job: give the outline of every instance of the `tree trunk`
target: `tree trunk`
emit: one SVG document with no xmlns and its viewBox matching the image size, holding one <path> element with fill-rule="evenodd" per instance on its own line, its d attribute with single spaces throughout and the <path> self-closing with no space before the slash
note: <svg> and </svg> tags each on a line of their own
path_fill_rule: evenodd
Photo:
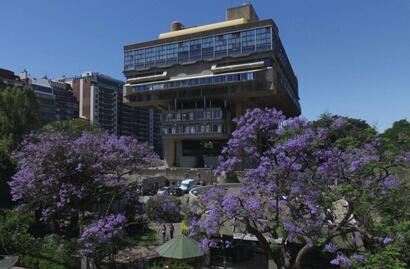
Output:
<svg viewBox="0 0 410 269">
<path fill-rule="evenodd" d="M 261 246 L 265 251 L 268 257 L 268 268 L 271 269 L 276 269 L 278 268 L 277 263 L 275 260 L 274 254 L 273 254 L 269 243 L 264 236 L 257 228 L 253 227 L 248 218 L 245 219 L 246 229 L 247 231 L 255 236 L 258 240 Z"/>
<path fill-rule="evenodd" d="M 296 257 L 295 262 L 292 268 L 297 269 L 303 269 L 302 266 L 302 260 L 304 257 L 309 251 L 312 247 L 307 245 L 306 245 L 301 249 L 300 249 Z"/>
</svg>

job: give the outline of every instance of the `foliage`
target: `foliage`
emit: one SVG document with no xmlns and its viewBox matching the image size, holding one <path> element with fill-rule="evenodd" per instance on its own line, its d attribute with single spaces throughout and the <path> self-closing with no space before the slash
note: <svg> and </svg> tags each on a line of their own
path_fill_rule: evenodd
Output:
<svg viewBox="0 0 410 269">
<path fill-rule="evenodd" d="M 191 230 L 192 234 L 199 233 L 206 237 L 202 242 L 202 247 L 209 247 L 214 244 L 212 238 L 218 235 L 221 228 L 225 225 L 234 225 L 255 236 L 266 253 L 281 268 L 301 268 L 303 259 L 311 250 L 318 249 L 334 253 L 334 257 L 331 263 L 343 267 L 351 267 L 352 261 L 363 261 L 362 256 L 358 253 L 346 252 L 346 247 L 335 244 L 335 238 L 343 238 L 352 250 L 358 249 L 356 236 L 350 243 L 345 240 L 355 234 L 359 234 L 366 247 L 379 246 L 385 234 L 372 234 L 375 230 L 371 228 L 379 208 L 377 204 L 373 207 L 367 208 L 369 199 L 385 197 L 402 185 L 401 179 L 392 176 L 392 167 L 409 166 L 409 156 L 392 160 L 385 158 L 381 151 L 381 144 L 377 139 L 373 139 L 373 131 L 369 131 L 369 135 L 362 136 L 358 127 L 358 134 L 349 138 L 359 122 L 349 127 L 349 121 L 341 117 L 330 117 L 330 122 L 323 124 L 309 122 L 299 117 L 286 120 L 282 113 L 272 109 L 255 109 L 246 111 L 244 116 L 235 120 L 237 127 L 222 154 L 221 163 L 216 172 L 231 171 L 245 165 L 247 168 L 240 194 L 231 193 L 225 194 L 224 190 L 214 188 L 201 197 L 201 207 L 196 209 L 196 218 L 192 220 Z M 277 238 L 279 229 L 282 231 L 280 251 L 272 251 L 264 234 L 268 233 Z"/>
<path fill-rule="evenodd" d="M 341 148 L 348 147 L 357 147 L 369 142 L 376 137 L 377 133 L 374 127 L 370 126 L 366 121 L 359 119 L 343 117 L 344 124 L 338 128 L 331 128 L 335 121 L 341 117 L 327 113 L 325 113 L 320 116 L 319 120 L 311 122 L 314 128 L 326 128 L 328 131 L 327 138 Z"/>
<path fill-rule="evenodd" d="M 59 121 L 54 121 L 46 125 L 41 128 L 41 132 L 50 133 L 54 132 L 58 132 L 63 133 L 71 137 L 77 137 L 81 136 L 84 132 L 91 133 L 100 133 L 104 132 L 102 128 L 96 123 L 92 123 L 88 120 L 80 118 L 75 119 Z"/>
<path fill-rule="evenodd" d="M 145 210 L 148 217 L 151 221 L 163 222 L 168 223 L 173 223 L 181 221 L 180 208 L 180 200 L 176 197 L 171 196 L 166 192 L 163 193 L 156 195 L 148 200 L 145 206 Z"/>
<path fill-rule="evenodd" d="M 181 233 L 188 236 L 189 234 L 189 225 L 186 221 L 182 221 L 181 224 Z"/>
<path fill-rule="evenodd" d="M 0 213 L 0 253 L 17 255 L 21 257 L 20 263 L 25 267 L 34 269 L 41 268 L 51 269 L 66 268 L 77 268 L 79 263 L 78 259 L 72 255 L 76 245 L 62 239 L 56 235 L 50 235 L 44 238 L 34 236 L 34 217 L 29 212 L 6 210 Z"/>
<path fill-rule="evenodd" d="M 12 204 L 11 200 L 10 189 L 7 183 L 7 182 L 12 176 L 15 172 L 15 165 L 11 158 L 10 153 L 6 150 L 0 146 L 0 208 L 9 208 Z"/>
<path fill-rule="evenodd" d="M 29 210 L 37 211 L 40 216 L 40 220 L 51 225 L 55 232 L 65 234 L 69 231 L 75 231 L 75 236 L 79 237 L 80 230 L 84 231 L 83 238 L 96 239 L 92 236 L 85 236 L 100 220 L 105 221 L 113 214 L 118 214 L 121 208 L 120 204 L 138 205 L 138 194 L 135 188 L 129 188 L 125 176 L 144 167 L 154 165 L 157 157 L 146 144 L 139 144 L 135 139 L 128 137 L 117 137 L 102 133 L 92 134 L 84 133 L 78 137 L 72 137 L 66 134 L 53 132 L 32 135 L 23 142 L 19 151 L 14 154 L 18 167 L 18 171 L 13 177 L 10 183 L 13 199 Z M 111 228 L 119 229 L 122 225 Z M 80 242 L 86 244 L 85 239 Z"/>
<path fill-rule="evenodd" d="M 15 172 L 15 165 L 11 159 L 10 152 L 14 150 L 17 147 L 24 135 L 28 134 L 32 130 L 37 128 L 39 123 L 38 106 L 34 93 L 31 89 L 26 87 L 22 88 L 7 88 L 1 91 L 0 92 L 0 208 L 8 208 L 12 205 L 11 201 L 10 190 L 7 184 L 7 182 Z"/>
<path fill-rule="evenodd" d="M 366 269 L 403 269 L 410 268 L 410 221 L 407 221 L 400 223 L 393 227 L 385 227 L 390 230 L 390 235 L 396 239 L 393 241 L 384 248 L 378 248 L 371 252 L 366 253 L 366 261 L 361 265 L 357 268 Z"/>
<path fill-rule="evenodd" d="M 24 212 L 18 212 L 10 210 L 5 210 L 0 212 L 0 252 L 5 254 L 28 253 L 35 252 L 38 247 L 36 240 L 30 233 L 29 228 L 33 224 L 34 220 L 32 215 L 28 213 Z"/>
<path fill-rule="evenodd" d="M 381 136 L 384 142 L 385 148 L 393 153 L 397 153 L 403 151 L 410 151 L 410 122 L 404 119 L 394 122 L 392 127 L 385 130 L 385 131 Z"/>
<path fill-rule="evenodd" d="M 39 126 L 39 115 L 38 104 L 34 92 L 28 87 L 19 88 L 15 86 L 14 88 L 10 88 L 0 91 L 0 140 L 7 140 L 11 149 L 15 148 L 25 135 L 38 128 Z"/>
<path fill-rule="evenodd" d="M 134 247 L 137 245 L 143 246 L 147 246 L 155 244 L 157 241 L 157 233 L 155 230 L 151 229 L 147 229 L 143 231 L 138 231 L 140 232 L 136 234 L 132 233 L 133 234 L 128 233 L 126 237 L 124 239 L 124 245 L 132 247 Z"/>
</svg>

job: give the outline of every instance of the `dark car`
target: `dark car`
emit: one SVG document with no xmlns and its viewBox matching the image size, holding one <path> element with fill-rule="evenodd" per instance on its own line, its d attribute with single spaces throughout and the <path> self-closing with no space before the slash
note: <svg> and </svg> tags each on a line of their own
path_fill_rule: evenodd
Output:
<svg viewBox="0 0 410 269">
<path fill-rule="evenodd" d="M 174 187 L 169 190 L 169 194 L 175 196 L 181 196 L 183 195 L 183 191 L 179 188 L 178 187 Z"/>
</svg>

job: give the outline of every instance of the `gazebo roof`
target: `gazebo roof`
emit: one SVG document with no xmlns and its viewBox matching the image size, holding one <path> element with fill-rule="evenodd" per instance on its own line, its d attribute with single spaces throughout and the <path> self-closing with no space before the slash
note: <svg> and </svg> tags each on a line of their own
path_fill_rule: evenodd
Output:
<svg viewBox="0 0 410 269">
<path fill-rule="evenodd" d="M 184 235 L 179 236 L 170 240 L 157 248 L 155 249 L 161 257 L 164 257 L 176 259 L 186 259 L 198 257 L 205 255 L 199 248 L 199 243 L 195 240 L 189 237 Z"/>
</svg>

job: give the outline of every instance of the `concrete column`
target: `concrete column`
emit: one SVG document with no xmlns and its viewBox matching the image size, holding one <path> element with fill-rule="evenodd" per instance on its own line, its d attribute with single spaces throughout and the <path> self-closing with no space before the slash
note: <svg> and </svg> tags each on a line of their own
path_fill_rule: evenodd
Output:
<svg viewBox="0 0 410 269">
<path fill-rule="evenodd" d="M 175 140 L 164 140 L 163 143 L 163 147 L 164 159 L 166 163 L 169 167 L 174 167 L 176 164 L 176 158 L 175 160 L 176 153 Z"/>
</svg>

